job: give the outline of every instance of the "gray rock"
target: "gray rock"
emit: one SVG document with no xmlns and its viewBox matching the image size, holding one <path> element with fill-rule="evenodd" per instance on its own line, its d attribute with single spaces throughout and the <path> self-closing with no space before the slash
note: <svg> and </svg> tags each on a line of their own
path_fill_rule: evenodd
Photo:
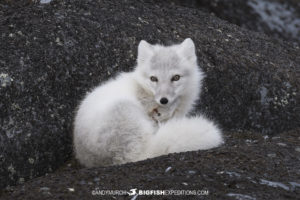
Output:
<svg viewBox="0 0 300 200">
<path fill-rule="evenodd" d="M 247 135 L 243 133 L 237 133 L 231 132 L 226 134 L 226 143 L 219 148 L 212 149 L 207 151 L 197 151 L 174 154 L 163 156 L 134 163 L 128 163 L 124 165 L 85 169 L 74 169 L 69 167 L 65 167 L 47 176 L 38 178 L 28 182 L 21 186 L 11 187 L 9 191 L 5 189 L 0 196 L 1 200 L 8 200 L 12 199 L 17 200 L 29 199 L 33 200 L 48 199 L 129 199 L 133 198 L 126 193 L 135 188 L 138 193 L 148 190 L 148 195 L 138 195 L 136 199 L 207 199 L 211 200 L 220 199 L 257 199 L 261 200 L 280 199 L 291 200 L 298 199 L 300 192 L 300 174 L 299 170 L 300 160 L 295 157 L 294 148 L 300 144 L 296 139 L 300 133 L 299 130 L 282 133 L 282 137 L 281 142 L 287 143 L 290 148 L 278 148 L 276 141 L 270 141 L 266 143 L 262 136 L 254 133 Z M 157 193 L 162 190 L 174 191 L 170 195 L 166 196 L 150 194 L 154 189 Z M 258 143 L 250 146 L 245 145 L 245 138 L 250 139 L 254 137 L 258 138 Z M 110 193 L 103 194 L 109 190 L 124 191 L 124 192 L 114 195 Z M 50 189 L 43 192 L 38 189 L 42 186 Z M 273 152 L 278 156 L 272 157 L 268 156 L 269 152 Z M 171 167 L 173 168 L 166 173 L 166 169 Z M 99 181 L 95 181 L 98 177 Z"/>
<path fill-rule="evenodd" d="M 250 30 L 261 32 L 274 37 L 294 42 L 300 43 L 300 4 L 298 0 L 283 1 L 281 0 L 188 0 L 190 1 L 182 0 L 169 0 L 161 1 L 157 0 L 157 3 L 171 4 L 169 3 L 200 9 L 206 12 L 212 13 L 220 18 Z"/>
<path fill-rule="evenodd" d="M 216 120 L 224 130 L 235 130 L 239 129 L 256 131 L 265 134 L 275 134 L 298 127 L 300 113 L 296 98 L 299 94 L 299 76 L 300 54 L 299 48 L 235 26 L 197 10 L 171 5 L 164 6 L 142 1 L 129 0 L 120 2 L 104 0 L 94 1 L 90 0 L 84 1 L 56 0 L 49 4 L 33 5 L 17 8 L 1 4 L 0 19 L 0 74 L 5 74 L 0 84 L 5 83 L 5 87 L 0 86 L 0 188 L 39 176 L 56 169 L 72 156 L 72 120 L 76 107 L 87 91 L 121 71 L 129 71 L 134 67 L 137 45 L 140 40 L 144 39 L 152 43 L 161 43 L 180 42 L 185 38 L 190 37 L 195 41 L 200 64 L 206 74 L 201 101 L 196 109 Z"/>
</svg>

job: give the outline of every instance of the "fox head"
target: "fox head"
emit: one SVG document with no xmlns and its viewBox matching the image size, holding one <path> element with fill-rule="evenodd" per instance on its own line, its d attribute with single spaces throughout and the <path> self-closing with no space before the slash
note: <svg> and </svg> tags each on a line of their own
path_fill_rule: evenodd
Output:
<svg viewBox="0 0 300 200">
<path fill-rule="evenodd" d="M 148 92 L 152 94 L 157 104 L 163 106 L 167 106 L 171 105 L 183 96 L 193 93 L 192 95 L 197 96 L 202 75 L 197 64 L 197 59 L 195 51 L 195 46 L 192 40 L 189 38 L 184 40 L 181 44 L 177 44 L 170 46 L 152 45 L 143 40 L 139 43 L 138 50 L 137 64 L 136 71 L 139 75 L 139 82 Z"/>
</svg>

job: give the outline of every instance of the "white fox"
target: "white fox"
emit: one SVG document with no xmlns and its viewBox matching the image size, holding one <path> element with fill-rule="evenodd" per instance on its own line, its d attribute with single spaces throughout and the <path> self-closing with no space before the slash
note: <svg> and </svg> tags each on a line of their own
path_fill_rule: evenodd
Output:
<svg viewBox="0 0 300 200">
<path fill-rule="evenodd" d="M 214 123 L 200 116 L 189 117 L 188 115 L 199 96 L 203 72 L 199 69 L 193 41 L 188 38 L 180 44 L 170 46 L 152 45 L 143 40 L 139 43 L 138 50 L 137 66 L 133 72 L 122 73 L 115 78 L 97 87 L 83 99 L 80 105 L 75 118 L 74 127 L 74 144 L 75 156 L 81 164 L 87 167 L 105 166 L 137 161 L 171 153 L 207 149 L 219 146 L 223 141 L 221 132 Z"/>
</svg>

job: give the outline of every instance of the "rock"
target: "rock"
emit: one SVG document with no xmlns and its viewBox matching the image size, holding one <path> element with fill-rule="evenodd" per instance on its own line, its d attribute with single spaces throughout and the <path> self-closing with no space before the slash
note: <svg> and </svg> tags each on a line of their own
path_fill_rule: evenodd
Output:
<svg viewBox="0 0 300 200">
<path fill-rule="evenodd" d="M 300 4 L 298 0 L 285 1 L 281 0 L 191 0 L 187 1 L 183 0 L 171 0 L 161 1 L 157 0 L 157 3 L 171 4 L 169 3 L 200 9 L 206 12 L 212 13 L 218 17 L 245 28 L 255 31 L 262 32 L 274 37 L 294 42 L 300 43 Z"/>
<path fill-rule="evenodd" d="M 0 8 L 5 8 L 3 10 L 7 8 L 7 6 L 15 7 L 16 8 L 21 7 L 35 3 L 37 3 L 40 1 L 38 0 L 1 0 L 0 3 Z M 1 9 L 0 10 L 1 13 Z"/>
<path fill-rule="evenodd" d="M 34 200 L 45 199 L 133 199 L 127 193 L 134 189 L 139 193 L 154 190 L 158 193 L 163 190 L 175 192 L 180 195 L 170 195 L 166 196 L 158 195 L 137 195 L 138 199 L 226 199 L 258 199 L 262 200 L 277 199 L 297 199 L 300 194 L 300 173 L 299 169 L 300 161 L 294 153 L 294 148 L 300 145 L 300 141 L 296 139 L 300 133 L 300 129 L 295 131 L 283 132 L 280 142 L 286 143 L 289 148 L 278 148 L 276 141 L 266 142 L 262 135 L 253 133 L 245 136 L 245 133 L 231 132 L 226 134 L 226 143 L 221 147 L 206 151 L 198 151 L 167 155 L 134 163 L 129 163 L 124 165 L 89 169 L 76 169 L 68 167 L 63 168 L 45 177 L 38 178 L 26 183 L 22 186 L 12 187 L 8 190 L 3 191 L 1 199 L 30 199 Z M 259 142 L 251 146 L 247 146 L 246 141 L 255 139 Z M 109 190 L 114 190 L 116 195 L 104 194 Z M 267 157 L 270 153 L 278 155 L 275 157 Z M 49 190 L 40 191 L 41 185 Z M 92 184 L 81 184 L 82 180 L 89 182 Z M 190 195 L 184 195 L 183 190 Z M 172 165 L 172 169 L 166 172 Z"/>
<path fill-rule="evenodd" d="M 76 107 L 87 91 L 119 72 L 132 70 L 135 63 L 137 44 L 142 39 L 155 43 L 181 42 L 185 38 L 190 37 L 195 41 L 200 65 L 206 73 L 201 101 L 197 106 L 197 110 L 216 120 L 224 130 L 242 130 L 246 134 L 250 131 L 273 135 L 299 127 L 299 108 L 297 100 L 299 96 L 299 76 L 300 54 L 299 47 L 269 38 L 264 35 L 252 32 L 230 24 L 206 13 L 193 9 L 171 5 L 156 5 L 151 1 L 136 1 L 130 0 L 119 2 L 104 0 L 95 1 L 65 0 L 56 0 L 46 4 L 32 4 L 17 8 L 2 3 L 0 13 L 1 44 L 0 59 L 0 74 L 4 74 L 1 79 L 0 118 L 0 188 L 19 183 L 55 170 L 72 157 L 72 121 Z M 258 145 L 250 143 L 249 147 Z M 75 193 L 79 191 L 75 188 Z"/>
</svg>

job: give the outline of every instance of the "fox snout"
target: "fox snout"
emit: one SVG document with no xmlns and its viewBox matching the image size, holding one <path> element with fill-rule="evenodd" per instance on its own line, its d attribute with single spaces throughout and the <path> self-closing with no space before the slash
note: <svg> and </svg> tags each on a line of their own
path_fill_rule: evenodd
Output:
<svg viewBox="0 0 300 200">
<path fill-rule="evenodd" d="M 168 105 L 172 104 L 172 99 L 171 99 L 166 95 L 163 95 L 155 97 L 155 99 L 156 103 L 162 106 L 170 106 Z"/>
<path fill-rule="evenodd" d="M 164 97 L 160 99 L 160 103 L 164 105 L 168 103 L 169 100 L 165 97 Z"/>
<path fill-rule="evenodd" d="M 175 90 L 174 92 L 175 88 L 171 85 L 169 84 L 159 83 L 158 85 L 157 83 L 155 90 L 154 88 L 154 93 L 155 99 L 158 104 L 162 106 L 167 106 L 172 105 L 176 98 Z"/>
<path fill-rule="evenodd" d="M 166 95 L 166 96 L 159 97 L 155 98 L 156 102 L 160 105 L 164 107 L 166 106 L 170 106 L 172 105 L 177 101 L 175 97 L 175 99 L 171 97 Z"/>
</svg>

